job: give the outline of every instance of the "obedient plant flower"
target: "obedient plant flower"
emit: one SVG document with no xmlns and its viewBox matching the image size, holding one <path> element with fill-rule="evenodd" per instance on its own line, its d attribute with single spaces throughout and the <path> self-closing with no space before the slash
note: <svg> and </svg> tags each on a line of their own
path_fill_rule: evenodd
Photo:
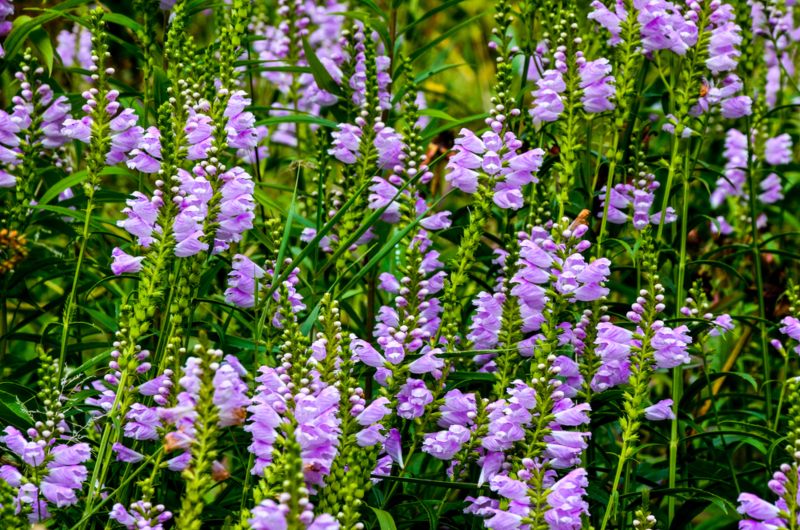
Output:
<svg viewBox="0 0 800 530">
<path fill-rule="evenodd" d="M 126 509 L 122 504 L 116 503 L 112 508 L 109 514 L 109 518 L 122 525 L 129 530 L 135 530 L 143 528 L 147 528 L 153 530 L 162 530 L 166 522 L 172 518 L 171 512 L 165 510 L 164 504 L 152 505 L 152 503 L 144 501 L 136 501 L 131 506 Z"/>
<path fill-rule="evenodd" d="M 92 42 L 91 31 L 82 25 L 75 23 L 71 29 L 65 29 L 60 31 L 56 38 L 57 42 L 56 51 L 65 67 L 79 67 L 88 71 L 94 64 L 92 57 Z"/>
<path fill-rule="evenodd" d="M 666 399 L 656 403 L 653 405 L 645 408 L 644 412 L 645 418 L 651 421 L 656 421 L 671 420 L 675 418 L 674 414 L 672 410 L 673 402 L 671 399 Z"/>
<path fill-rule="evenodd" d="M 589 113 L 598 113 L 613 110 L 615 105 L 609 100 L 614 97 L 615 91 L 613 87 L 614 77 L 610 75 L 612 68 L 608 60 L 609 59 L 601 58 L 596 60 L 583 62 L 579 67 L 580 87 L 583 91 L 581 98 L 584 110 Z"/>
<path fill-rule="evenodd" d="M 157 127 L 151 126 L 146 129 L 142 135 L 136 147 L 130 151 L 130 157 L 126 163 L 129 168 L 150 174 L 157 173 L 161 166 L 161 144 L 160 140 L 161 136 L 160 132 Z"/>
<path fill-rule="evenodd" d="M 717 181 L 717 187 L 711 195 L 711 205 L 715 208 L 719 207 L 727 197 L 740 197 L 744 192 L 744 187 L 746 180 L 746 171 L 748 164 L 747 137 L 739 131 L 732 128 L 727 131 L 726 135 L 724 155 L 726 160 L 724 178 L 720 177 Z"/>
<path fill-rule="evenodd" d="M 118 275 L 126 273 L 136 273 L 140 271 L 142 267 L 143 256 L 137 257 L 132 256 L 126 253 L 116 246 L 112 252 L 112 257 L 113 261 L 111 267 L 113 274 Z"/>
<path fill-rule="evenodd" d="M 0 0 L 0 37 L 4 37 L 12 30 L 12 22 L 8 19 L 14 12 L 14 8 L 12 0 Z M 5 51 L 0 43 L 0 58 L 5 57 Z"/>
<path fill-rule="evenodd" d="M 455 155 L 451 157 L 447 167 L 446 180 L 453 186 L 466 193 L 476 193 L 480 183 L 492 185 L 494 191 L 493 200 L 499 208 L 516 210 L 522 207 L 523 201 L 521 188 L 527 184 L 538 181 L 535 175 L 541 166 L 544 153 L 542 149 L 536 148 L 517 154 L 522 144 L 511 132 L 507 132 L 502 138 L 496 133 L 490 131 L 485 133 L 479 138 L 467 129 L 462 129 L 455 143 Z"/>
<path fill-rule="evenodd" d="M 91 452 L 87 443 L 69 445 L 57 440 L 48 432 L 40 433 L 36 428 L 29 429 L 26 436 L 18 430 L 9 426 L 4 430 L 5 435 L 0 437 L 5 446 L 25 465 L 20 468 L 7 464 L 0 467 L 0 477 L 18 490 L 17 502 L 22 505 L 30 505 L 32 510 L 28 518 L 34 523 L 48 517 L 47 502 L 58 508 L 74 505 L 78 502 L 77 492 L 82 489 L 88 473 L 84 463 L 90 458 Z"/>
<path fill-rule="evenodd" d="M 601 26 L 611 33 L 611 37 L 607 41 L 610 46 L 615 46 L 622 42 L 621 33 L 621 23 L 627 16 L 623 0 L 614 0 L 612 4 L 613 6 L 613 11 L 607 7 L 604 3 L 599 0 L 594 0 L 591 4 L 592 9 L 587 18 L 595 21 Z"/>
<path fill-rule="evenodd" d="M 570 472 L 551 486 L 551 491 L 546 501 L 551 508 L 545 514 L 544 518 L 552 528 L 556 528 L 564 530 L 576 530 L 582 528 L 582 516 L 588 515 L 588 504 L 584 499 L 588 485 L 587 473 L 585 469 L 579 468 Z"/>
<path fill-rule="evenodd" d="M 609 200 L 607 220 L 614 224 L 623 224 L 631 220 L 635 229 L 641 231 L 651 224 L 657 225 L 662 222 L 662 212 L 650 213 L 655 200 L 655 193 L 660 184 L 652 173 L 642 173 L 631 183 L 626 182 L 615 184 L 608 198 L 605 186 L 601 191 L 601 207 L 597 215 L 602 218 L 605 207 L 605 201 Z M 663 221 L 665 224 L 674 222 L 677 218 L 673 208 L 668 206 L 666 215 Z"/>
<path fill-rule="evenodd" d="M 767 163 L 774 165 L 780 165 L 790 163 L 792 159 L 791 148 L 792 150 L 792 141 L 790 135 L 785 133 L 773 138 L 771 138 L 766 140 L 764 150 L 764 157 Z"/>
<path fill-rule="evenodd" d="M 121 211 L 127 215 L 127 219 L 123 220 L 117 221 L 117 225 L 123 228 L 131 234 L 136 237 L 139 245 L 146 248 L 150 246 L 154 240 L 152 232 L 161 233 L 161 228 L 157 223 L 159 209 L 163 204 L 160 190 L 156 190 L 152 198 L 149 198 L 144 194 L 138 191 L 133 193 L 131 198 L 126 201 L 127 207 Z"/>
<path fill-rule="evenodd" d="M 566 89 L 566 85 L 563 80 L 562 72 L 556 69 L 547 69 L 537 83 L 538 89 L 532 93 L 533 99 L 533 106 L 529 112 L 533 117 L 533 123 L 537 128 L 543 123 L 555 122 L 564 110 L 564 103 L 561 95 Z"/>
<path fill-rule="evenodd" d="M 660 50 L 669 50 L 678 55 L 685 55 L 688 49 L 696 44 L 698 36 L 698 29 L 695 21 L 691 17 L 691 8 L 685 14 L 677 4 L 664 0 L 641 2 L 637 16 L 637 20 L 640 26 L 642 46 L 646 52 L 656 52 Z"/>
<path fill-rule="evenodd" d="M 706 65 L 714 76 L 722 72 L 734 70 L 737 66 L 738 58 L 742 53 L 736 47 L 742 43 L 741 28 L 733 22 L 735 15 L 733 8 L 730 4 L 716 3 L 711 4 L 713 10 L 709 18 L 712 25 L 708 46 L 708 57 L 706 61 Z"/>
</svg>

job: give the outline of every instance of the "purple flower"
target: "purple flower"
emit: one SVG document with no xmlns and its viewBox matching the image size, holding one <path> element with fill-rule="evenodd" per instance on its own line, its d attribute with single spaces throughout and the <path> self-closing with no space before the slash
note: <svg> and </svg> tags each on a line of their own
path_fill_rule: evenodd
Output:
<svg viewBox="0 0 800 530">
<path fill-rule="evenodd" d="M 670 399 L 664 399 L 644 409 L 646 419 L 653 421 L 673 420 L 675 417 L 672 409 L 673 401 Z"/>
<path fill-rule="evenodd" d="M 653 0 L 641 4 L 637 18 L 640 27 L 642 46 L 646 52 L 654 52 L 660 50 L 669 50 L 679 55 L 684 55 L 688 49 L 697 42 L 698 30 L 694 21 L 684 17 L 679 7 L 671 2 L 663 0 Z"/>
<path fill-rule="evenodd" d="M 117 442 L 113 444 L 112 449 L 116 454 L 117 461 L 128 463 L 136 463 L 142 461 L 145 456 L 127 447 L 120 443 Z"/>
<path fill-rule="evenodd" d="M 433 395 L 422 380 L 416 379 L 409 379 L 400 389 L 397 395 L 398 404 L 397 409 L 398 416 L 410 420 L 420 417 L 424 414 L 426 405 L 430 404 L 433 400 Z"/>
<path fill-rule="evenodd" d="M 755 495 L 750 493 L 741 493 L 738 498 L 739 506 L 736 510 L 741 514 L 746 515 L 763 521 L 777 518 L 781 510 L 776 506 L 767 502 Z"/>
<path fill-rule="evenodd" d="M 774 173 L 770 173 L 766 178 L 761 181 L 759 186 L 762 191 L 758 197 L 761 202 L 765 204 L 772 204 L 783 199 L 783 197 L 781 181 L 778 175 Z"/>
<path fill-rule="evenodd" d="M 632 337 L 632 332 L 608 322 L 602 322 L 597 325 L 597 333 L 595 353 L 599 356 L 601 363 L 591 382 L 591 386 L 594 391 L 600 392 L 624 383 L 628 381 L 630 374 L 630 353 Z"/>
<path fill-rule="evenodd" d="M 228 275 L 228 287 L 225 292 L 225 298 L 226 302 L 240 307 L 249 308 L 254 306 L 256 301 L 256 294 L 260 291 L 261 287 L 259 280 L 264 277 L 265 271 L 246 256 L 240 254 L 236 254 L 233 259 L 232 271 Z"/>
<path fill-rule="evenodd" d="M 127 220 L 117 221 L 117 226 L 122 227 L 132 235 L 138 237 L 138 244 L 146 248 L 155 240 L 152 236 L 153 232 L 160 233 L 162 228 L 156 224 L 159 209 L 163 203 L 160 196 L 155 196 L 151 199 L 142 193 L 137 191 L 133 193 L 131 198 L 126 201 L 127 207 L 121 211 L 127 215 Z"/>
<path fill-rule="evenodd" d="M 764 150 L 764 157 L 768 164 L 779 165 L 791 163 L 792 158 L 792 139 L 788 133 L 784 133 L 776 137 L 766 140 Z"/>
<path fill-rule="evenodd" d="M 590 433 L 575 431 L 553 430 L 543 439 L 546 442 L 545 455 L 549 460 L 549 465 L 555 469 L 568 469 L 580 463 L 580 455 L 586 449 L 587 445 L 585 438 L 589 437 Z"/>
<path fill-rule="evenodd" d="M 713 208 L 717 208 L 724 202 L 726 197 L 741 197 L 744 193 L 744 185 L 746 181 L 746 170 L 748 163 L 748 154 L 747 139 L 745 135 L 736 129 L 727 130 L 723 155 L 726 159 L 724 177 L 717 178 L 716 187 L 711 196 L 711 204 Z"/>
<path fill-rule="evenodd" d="M 489 512 L 493 516 L 484 520 L 485 527 L 492 530 L 515 530 L 521 527 L 522 515 L 517 514 L 502 510 L 497 509 L 493 509 Z"/>
<path fill-rule="evenodd" d="M 184 130 L 186 134 L 186 140 L 189 145 L 188 151 L 186 157 L 189 160 L 199 160 L 207 158 L 209 149 L 212 147 L 213 139 L 213 126 L 211 117 L 198 112 L 194 109 L 190 109 L 189 114 Z"/>
<path fill-rule="evenodd" d="M 286 519 L 289 509 L 284 505 L 278 504 L 270 499 L 266 499 L 251 510 L 251 518 L 247 520 L 250 526 L 253 530 L 287 530 L 288 526 Z"/>
<path fill-rule="evenodd" d="M 37 467 L 43 464 L 45 459 L 45 455 L 44 442 L 40 443 L 27 440 L 20 431 L 13 427 L 7 426 L 4 431 L 6 434 L 0 438 L 6 446 L 24 462 L 30 466 Z"/>
<path fill-rule="evenodd" d="M 437 348 L 432 349 L 427 346 L 425 346 L 420 357 L 408 365 L 409 372 L 417 375 L 431 373 L 437 380 L 441 375 L 441 371 L 444 366 L 444 361 L 436 355 L 443 353 L 441 349 Z"/>
<path fill-rule="evenodd" d="M 474 349 L 479 350 L 489 350 L 495 348 L 498 342 L 498 336 L 502 323 L 502 313 L 505 296 L 503 293 L 497 293 L 493 295 L 482 291 L 473 302 L 477 309 L 473 316 L 469 334 L 467 335 L 467 339 L 473 342 Z"/>
<path fill-rule="evenodd" d="M 371 345 L 367 342 L 361 339 L 355 338 L 351 340 L 350 347 L 353 354 L 353 359 L 375 368 L 383 368 L 386 363 L 386 359 Z"/>
<path fill-rule="evenodd" d="M 627 14 L 622 0 L 614 0 L 614 12 L 607 8 L 604 3 L 599 0 L 594 0 L 591 4 L 592 9 L 587 18 L 596 22 L 611 33 L 611 38 L 608 39 L 608 44 L 613 47 L 622 42 L 621 36 L 621 22 L 627 18 Z"/>
<path fill-rule="evenodd" d="M 391 413 L 391 409 L 387 405 L 390 403 L 388 399 L 384 397 L 378 397 L 360 413 L 356 418 L 356 422 L 363 426 L 368 426 L 382 421 L 385 416 Z"/>
<path fill-rule="evenodd" d="M 255 116 L 250 112 L 244 109 L 250 105 L 251 100 L 246 97 L 247 93 L 241 90 L 233 91 L 228 100 L 223 116 L 228 119 L 225 128 L 228 146 L 237 149 L 252 149 L 256 147 L 258 140 L 258 133 L 255 127 Z"/>
<path fill-rule="evenodd" d="M 150 174 L 157 173 L 161 166 L 161 153 L 160 132 L 157 127 L 151 126 L 142 135 L 136 148 L 130 151 L 130 157 L 126 163 L 129 168 L 135 170 Z"/>
<path fill-rule="evenodd" d="M 360 142 L 363 131 L 355 125 L 343 123 L 338 125 L 338 131 L 332 132 L 333 141 L 332 147 L 328 152 L 340 161 L 346 164 L 354 164 L 357 160 L 360 147 Z"/>
<path fill-rule="evenodd" d="M 730 315 L 726 314 L 721 314 L 713 320 L 712 324 L 712 328 L 709 332 L 709 336 L 720 336 L 725 334 L 725 333 L 734 329 L 735 325 Z"/>
<path fill-rule="evenodd" d="M 653 348 L 657 368 L 673 368 L 690 362 L 690 358 L 687 349 L 688 345 L 692 342 L 692 338 L 687 334 L 688 330 L 687 326 L 683 325 L 674 328 L 663 326 L 658 328 L 651 341 L 651 345 Z"/>
<path fill-rule="evenodd" d="M 149 502 L 139 501 L 135 501 L 127 510 L 121 503 L 116 503 L 112 508 L 109 514 L 109 519 L 113 520 L 122 525 L 128 530 L 137 530 L 145 528 L 149 530 L 163 530 L 163 523 L 172 518 L 171 512 L 165 510 L 164 505 L 153 505 Z"/>
<path fill-rule="evenodd" d="M 560 115 L 564 110 L 564 105 L 561 95 L 567 88 L 560 71 L 555 69 L 549 69 L 544 72 L 541 79 L 537 81 L 538 89 L 532 93 L 533 99 L 533 106 L 529 112 L 532 116 L 534 125 L 538 128 L 541 124 L 556 121 Z"/>
<path fill-rule="evenodd" d="M 40 490 L 43 496 L 51 503 L 59 507 L 69 506 L 77 503 L 78 499 L 76 494 L 76 490 L 80 490 L 87 477 L 88 473 L 86 467 L 82 465 L 71 465 L 67 466 L 50 467 L 47 475 L 40 484 Z"/>
<path fill-rule="evenodd" d="M 752 99 L 748 96 L 736 96 L 723 100 L 721 103 L 721 113 L 723 117 L 730 119 L 736 119 L 744 116 L 748 116 L 752 114 Z"/>
<path fill-rule="evenodd" d="M 255 203 L 253 198 L 254 184 L 249 174 L 243 169 L 237 166 L 221 174 L 219 178 L 223 183 L 221 189 L 221 199 L 219 205 L 219 212 L 217 218 L 218 228 L 215 234 L 214 254 L 227 249 L 230 243 L 240 241 L 243 233 L 253 227 Z"/>
<path fill-rule="evenodd" d="M 298 393 L 295 397 L 295 406 L 294 415 L 298 425 L 294 434 L 300 446 L 306 483 L 318 486 L 324 486 L 324 478 L 330 471 L 334 459 L 338 451 L 339 419 L 337 415 L 340 395 L 338 390 L 332 386 L 327 386 L 316 395 Z"/>
<path fill-rule="evenodd" d="M 451 227 L 451 221 L 450 219 L 451 211 L 444 211 L 432 215 L 421 220 L 420 225 L 427 230 L 435 231 L 445 229 Z"/>
<path fill-rule="evenodd" d="M 610 75 L 612 67 L 606 58 L 601 58 L 596 60 L 583 63 L 579 68 L 580 86 L 583 91 L 581 99 L 584 110 L 589 113 L 598 113 L 614 109 L 614 104 L 609 101 L 616 94 L 613 87 L 614 77 Z"/>
<path fill-rule="evenodd" d="M 65 67 L 79 67 L 85 70 L 89 70 L 94 64 L 91 57 L 92 53 L 91 32 L 88 28 L 76 23 L 71 30 L 65 29 L 60 32 L 57 36 L 57 43 L 56 51 Z"/>
<path fill-rule="evenodd" d="M 561 530 L 577 530 L 582 528 L 582 515 L 588 515 L 588 504 L 583 498 L 586 494 L 586 489 L 588 482 L 586 470 L 581 467 L 572 471 L 551 486 L 547 499 L 547 504 L 551 507 L 545 514 L 544 518 L 551 528 Z"/>
<path fill-rule="evenodd" d="M 714 27 L 711 31 L 708 47 L 708 57 L 705 63 L 714 76 L 722 72 L 735 70 L 738 61 L 738 57 L 742 54 L 736 47 L 742 42 L 742 38 L 740 34 L 741 28 L 735 23 L 728 21 Z"/>
<path fill-rule="evenodd" d="M 381 169 L 389 169 L 402 163 L 404 144 L 402 140 L 402 136 L 390 127 L 384 127 L 377 132 L 374 142 L 378 155 L 378 167 Z"/>
<path fill-rule="evenodd" d="M 126 273 L 136 273 L 140 271 L 142 267 L 141 263 L 144 259 L 144 256 L 136 257 L 130 255 L 121 250 L 119 247 L 115 247 L 112 252 L 113 261 L 111 265 L 112 274 L 119 275 Z"/>
<path fill-rule="evenodd" d="M 111 146 L 106 158 L 106 164 L 113 165 L 123 161 L 127 158 L 127 154 L 139 145 L 144 131 L 142 127 L 137 126 L 138 118 L 133 109 L 128 108 L 119 113 L 116 117 L 111 120 L 109 126 L 112 132 L 111 137 Z"/>
<path fill-rule="evenodd" d="M 423 444 L 422 451 L 427 453 L 441 460 L 451 460 L 461 448 L 463 444 L 469 440 L 470 436 L 470 431 L 461 425 L 451 425 L 447 430 L 441 431 L 431 434 L 425 434 Z"/>
<path fill-rule="evenodd" d="M 467 426 L 471 425 L 477 412 L 477 408 L 475 395 L 471 393 L 465 394 L 456 388 L 447 392 L 444 397 L 444 403 L 439 410 L 441 416 L 437 423 L 440 427 L 447 428 L 453 425 Z"/>
<path fill-rule="evenodd" d="M 446 182 L 466 193 L 474 193 L 478 190 L 479 176 L 483 174 L 489 177 L 494 184 L 493 202 L 500 208 L 517 210 L 523 206 L 521 187 L 529 183 L 538 181 L 535 175 L 542 163 L 544 153 L 539 147 L 518 155 L 517 151 L 523 145 L 510 131 L 501 138 L 497 133 L 488 131 L 479 138 L 467 129 L 462 129 L 459 136 L 455 141 L 454 153 L 447 165 Z"/>
<path fill-rule="evenodd" d="M 132 438 L 138 440 L 155 440 L 159 438 L 157 428 L 161 427 L 161 423 L 158 412 L 155 408 L 148 407 L 139 403 L 134 403 L 126 415 L 126 421 L 123 430 L 126 437 Z"/>
<path fill-rule="evenodd" d="M 213 402 L 218 410 L 218 426 L 224 427 L 244 424 L 247 408 L 251 402 L 248 396 L 248 387 L 242 378 L 247 376 L 246 371 L 235 357 L 228 355 L 215 373 L 213 380 L 214 391 Z"/>
</svg>

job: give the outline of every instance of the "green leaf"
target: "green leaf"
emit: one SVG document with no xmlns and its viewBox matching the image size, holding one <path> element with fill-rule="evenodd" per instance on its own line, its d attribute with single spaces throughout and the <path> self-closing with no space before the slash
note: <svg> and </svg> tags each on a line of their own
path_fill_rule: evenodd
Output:
<svg viewBox="0 0 800 530">
<path fill-rule="evenodd" d="M 79 184 L 85 179 L 86 179 L 88 174 L 85 170 L 81 170 L 60 180 L 45 192 L 39 201 L 41 205 L 47 204 L 66 189 Z"/>
<path fill-rule="evenodd" d="M 30 33 L 30 38 L 36 48 L 42 56 L 45 65 L 49 76 L 52 72 L 54 59 L 54 49 L 48 33 L 43 28 L 38 28 Z"/>
<path fill-rule="evenodd" d="M 314 79 L 319 87 L 327 92 L 342 97 L 342 92 L 339 86 L 334 80 L 328 71 L 318 58 L 316 53 L 309 43 L 307 38 L 304 37 L 302 42 L 306 60 L 308 61 Z"/>
<path fill-rule="evenodd" d="M 26 427 L 33 425 L 33 419 L 24 404 L 20 401 L 18 397 L 4 391 L 0 391 L 0 417 L 1 417 L 16 425 L 22 425 Z M 15 419 L 18 421 L 13 421 Z"/>
<path fill-rule="evenodd" d="M 443 119 L 449 121 L 457 121 L 457 118 L 455 118 L 449 114 L 441 110 L 433 108 L 427 108 L 425 109 L 421 109 L 419 112 L 420 115 L 428 116 Z"/>
<path fill-rule="evenodd" d="M 114 13 L 106 12 L 103 16 L 103 20 L 123 26 L 133 31 L 139 33 L 142 29 L 142 25 L 130 18 L 124 15 L 118 13 Z"/>
<path fill-rule="evenodd" d="M 488 114 L 484 113 L 483 114 L 473 115 L 460 119 L 445 126 L 434 129 L 431 129 L 430 124 L 423 132 L 423 142 L 428 142 L 443 132 L 463 126 L 479 120 L 482 120 L 488 116 Z"/>
<path fill-rule="evenodd" d="M 376 515 L 376 517 L 381 530 L 397 530 L 397 528 L 392 515 L 385 511 L 371 506 L 370 507 Z"/>
<path fill-rule="evenodd" d="M 449 1 L 442 3 L 431 9 L 421 16 L 401 29 L 398 33 L 398 35 L 402 35 L 424 21 L 436 14 L 460 3 L 465 0 L 449 0 Z"/>
<path fill-rule="evenodd" d="M 485 11 L 466 19 L 455 25 L 437 37 L 427 42 L 427 43 L 410 54 L 409 59 L 413 61 L 419 58 L 429 50 L 445 40 L 450 38 L 461 30 L 484 16 L 489 11 Z"/>
<path fill-rule="evenodd" d="M 322 118 L 307 115 L 293 114 L 294 115 L 276 116 L 256 121 L 256 125 L 274 125 L 282 123 L 306 123 L 315 124 L 330 128 L 336 128 L 338 124 L 336 122 Z"/>
</svg>

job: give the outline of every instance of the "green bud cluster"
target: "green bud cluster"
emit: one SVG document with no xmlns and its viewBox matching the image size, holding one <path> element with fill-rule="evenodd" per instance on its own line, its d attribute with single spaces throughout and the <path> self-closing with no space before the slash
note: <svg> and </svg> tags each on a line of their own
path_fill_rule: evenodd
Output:
<svg viewBox="0 0 800 530">
<path fill-rule="evenodd" d="M 216 442 L 219 434 L 218 423 L 218 410 L 213 401 L 215 388 L 213 382 L 214 376 L 223 352 L 197 344 L 194 349 L 194 353 L 200 360 L 200 387 L 195 408 L 197 413 L 194 425 L 195 437 L 191 447 L 191 463 L 181 474 L 186 481 L 186 489 L 182 498 L 181 509 L 176 521 L 177 528 L 192 530 L 201 530 L 203 523 L 201 517 L 205 504 L 204 494 L 213 481 L 211 474 L 212 465 L 218 454 Z"/>
</svg>

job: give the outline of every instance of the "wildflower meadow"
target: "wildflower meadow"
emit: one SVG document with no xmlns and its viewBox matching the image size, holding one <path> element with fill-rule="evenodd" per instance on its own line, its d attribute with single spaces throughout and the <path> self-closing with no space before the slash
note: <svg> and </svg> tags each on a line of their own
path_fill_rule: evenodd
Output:
<svg viewBox="0 0 800 530">
<path fill-rule="evenodd" d="M 0 0 L 0 529 L 497 530 L 799 530 L 800 524 L 800 168 L 800 6 L 785 0 Z"/>
</svg>

